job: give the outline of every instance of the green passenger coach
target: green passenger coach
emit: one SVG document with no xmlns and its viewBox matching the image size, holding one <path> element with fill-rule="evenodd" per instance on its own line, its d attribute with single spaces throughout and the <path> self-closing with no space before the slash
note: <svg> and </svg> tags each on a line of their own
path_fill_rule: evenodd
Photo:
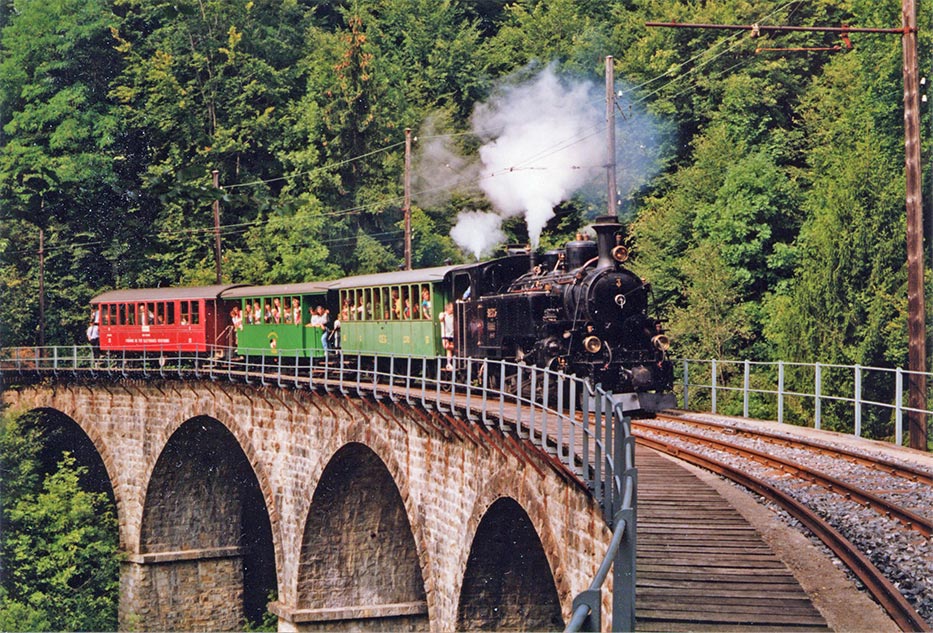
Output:
<svg viewBox="0 0 933 633">
<path fill-rule="evenodd" d="M 336 301 L 340 308 L 341 340 L 344 353 L 382 354 L 422 357 L 435 357 L 443 354 L 438 317 L 450 297 L 449 273 L 458 267 L 446 266 L 433 268 L 366 275 L 342 279 L 332 284 L 331 291 L 337 294 Z"/>
<path fill-rule="evenodd" d="M 311 311 L 319 306 L 328 307 L 328 291 L 334 282 L 310 282 L 269 286 L 251 286 L 232 289 L 223 294 L 225 300 L 239 301 L 241 322 L 236 338 L 237 354 L 243 356 L 257 355 L 291 357 L 324 357 L 324 350 L 321 338 L 323 331 L 321 327 L 311 327 Z"/>
</svg>

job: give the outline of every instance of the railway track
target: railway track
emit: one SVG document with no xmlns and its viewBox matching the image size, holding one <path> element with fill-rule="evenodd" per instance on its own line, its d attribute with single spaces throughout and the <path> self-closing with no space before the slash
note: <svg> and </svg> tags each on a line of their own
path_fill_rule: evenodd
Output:
<svg viewBox="0 0 933 633">
<path fill-rule="evenodd" d="M 844 527 L 838 528 L 830 524 L 834 517 L 826 516 L 825 501 L 814 504 L 812 498 L 825 499 L 824 495 L 837 496 L 842 503 L 852 504 L 875 513 L 892 525 L 888 529 L 913 533 L 913 537 L 929 544 L 933 521 L 919 510 L 929 511 L 929 502 L 921 509 L 904 502 L 905 495 L 891 494 L 891 489 L 914 486 L 929 489 L 930 474 L 920 469 L 808 441 L 799 442 L 785 436 L 755 433 L 665 414 L 652 421 L 633 421 L 633 432 L 638 443 L 723 475 L 777 504 L 817 536 L 857 577 L 903 631 L 930 630 L 933 625 L 928 605 L 925 619 L 915 605 L 918 600 L 909 601 L 897 586 L 904 584 L 902 575 L 897 585 L 889 577 L 891 570 L 882 571 L 858 543 L 846 535 Z M 866 490 L 850 478 L 828 473 L 813 463 L 841 461 L 884 476 L 888 490 Z M 810 490 L 814 485 L 822 488 L 820 495 L 799 494 L 799 490 Z M 818 455 L 821 459 L 807 460 L 806 453 Z M 916 504 L 923 505 L 922 494 Z"/>
</svg>

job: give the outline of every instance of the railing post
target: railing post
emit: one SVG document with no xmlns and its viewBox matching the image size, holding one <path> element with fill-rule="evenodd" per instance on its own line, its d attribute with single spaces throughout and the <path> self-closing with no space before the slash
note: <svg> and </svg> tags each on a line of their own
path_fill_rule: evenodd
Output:
<svg viewBox="0 0 933 633">
<path fill-rule="evenodd" d="M 471 406 L 472 394 L 472 368 L 473 364 L 471 360 L 465 360 L 466 369 L 465 392 L 465 415 L 468 420 L 475 420 L 475 418 L 472 414 Z"/>
<path fill-rule="evenodd" d="M 717 362 L 714 358 L 711 362 L 711 412 L 715 414 L 717 411 Z"/>
<path fill-rule="evenodd" d="M 862 408 L 861 404 L 862 396 L 862 377 L 861 366 L 857 364 L 854 369 L 855 375 L 855 383 L 854 387 L 855 391 L 854 398 L 855 415 L 854 430 L 855 437 L 861 437 L 862 427 Z"/>
<path fill-rule="evenodd" d="M 821 416 L 822 368 L 820 363 L 815 363 L 815 377 L 814 396 L 815 400 L 814 407 L 814 428 L 818 430 L 821 429 Z"/>
<path fill-rule="evenodd" d="M 747 359 L 744 360 L 743 377 L 743 417 L 748 418 L 749 416 L 749 401 L 750 379 L 750 361 Z"/>
<path fill-rule="evenodd" d="M 784 361 L 778 361 L 778 376 L 777 413 L 778 419 L 776 420 L 780 423 L 784 423 L 784 382 L 785 378 L 784 373 Z"/>
<path fill-rule="evenodd" d="M 505 420 L 504 411 L 506 376 L 506 360 L 498 360 L 500 378 L 498 391 L 499 393 L 499 429 L 505 431 L 507 427 Z"/>
<path fill-rule="evenodd" d="M 898 446 L 902 446 L 903 428 L 903 371 L 899 366 L 896 370 L 895 401 L 895 441 Z"/>
<path fill-rule="evenodd" d="M 689 362 L 686 358 L 683 361 L 683 407 L 685 410 L 689 410 Z"/>
<path fill-rule="evenodd" d="M 597 633 L 601 631 L 601 590 L 588 589 L 577 594 L 573 600 L 571 612 L 575 612 L 578 606 L 585 605 L 589 608 L 589 613 L 583 621 L 580 631 L 592 632 Z"/>
<path fill-rule="evenodd" d="M 636 619 L 635 609 L 636 591 L 636 555 L 637 551 L 636 526 L 636 508 L 622 509 L 616 514 L 613 522 L 614 528 L 621 522 L 625 522 L 625 530 L 613 564 L 613 594 L 612 631 L 635 631 Z M 625 475 L 637 480 L 637 473 L 633 469 Z"/>
<path fill-rule="evenodd" d="M 563 461 L 564 457 L 563 445 L 564 439 L 564 417 L 566 413 L 564 409 L 564 388 L 565 380 L 563 372 L 559 372 L 556 377 L 557 385 L 557 414 L 556 423 L 557 429 L 556 436 L 556 454 L 559 461 Z"/>
</svg>

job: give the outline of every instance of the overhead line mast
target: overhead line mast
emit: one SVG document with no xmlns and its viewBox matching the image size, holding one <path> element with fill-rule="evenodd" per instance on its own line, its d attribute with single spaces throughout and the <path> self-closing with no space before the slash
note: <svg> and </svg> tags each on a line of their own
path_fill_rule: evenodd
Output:
<svg viewBox="0 0 933 633">
<path fill-rule="evenodd" d="M 717 24 L 646 22 L 647 27 L 692 28 L 727 30 L 747 30 L 756 35 L 763 32 L 824 32 L 841 34 L 844 40 L 852 33 L 898 34 L 902 36 L 903 56 L 904 108 L 907 236 L 908 300 L 909 369 L 908 377 L 909 391 L 908 399 L 909 441 L 911 449 L 927 450 L 926 391 L 926 347 L 923 248 L 922 185 L 920 162 L 919 86 L 918 74 L 916 0 L 902 0 L 902 24 L 901 28 L 819 27 L 780 25 L 727 25 Z"/>
</svg>

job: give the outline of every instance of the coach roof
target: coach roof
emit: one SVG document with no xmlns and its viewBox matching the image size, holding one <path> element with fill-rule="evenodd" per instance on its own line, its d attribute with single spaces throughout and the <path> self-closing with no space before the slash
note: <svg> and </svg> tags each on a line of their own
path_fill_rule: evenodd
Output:
<svg viewBox="0 0 933 633">
<path fill-rule="evenodd" d="M 188 287 L 172 287 L 129 289 L 121 289 L 104 292 L 91 300 L 90 304 L 109 303 L 121 303 L 201 299 L 216 299 L 225 291 L 238 286 L 234 284 Z"/>
<path fill-rule="evenodd" d="M 292 295 L 323 294 L 337 282 L 331 281 L 317 281 L 302 283 L 284 284 L 265 286 L 239 286 L 223 292 L 221 298 L 228 299 L 250 297 L 258 297 Z"/>
</svg>

